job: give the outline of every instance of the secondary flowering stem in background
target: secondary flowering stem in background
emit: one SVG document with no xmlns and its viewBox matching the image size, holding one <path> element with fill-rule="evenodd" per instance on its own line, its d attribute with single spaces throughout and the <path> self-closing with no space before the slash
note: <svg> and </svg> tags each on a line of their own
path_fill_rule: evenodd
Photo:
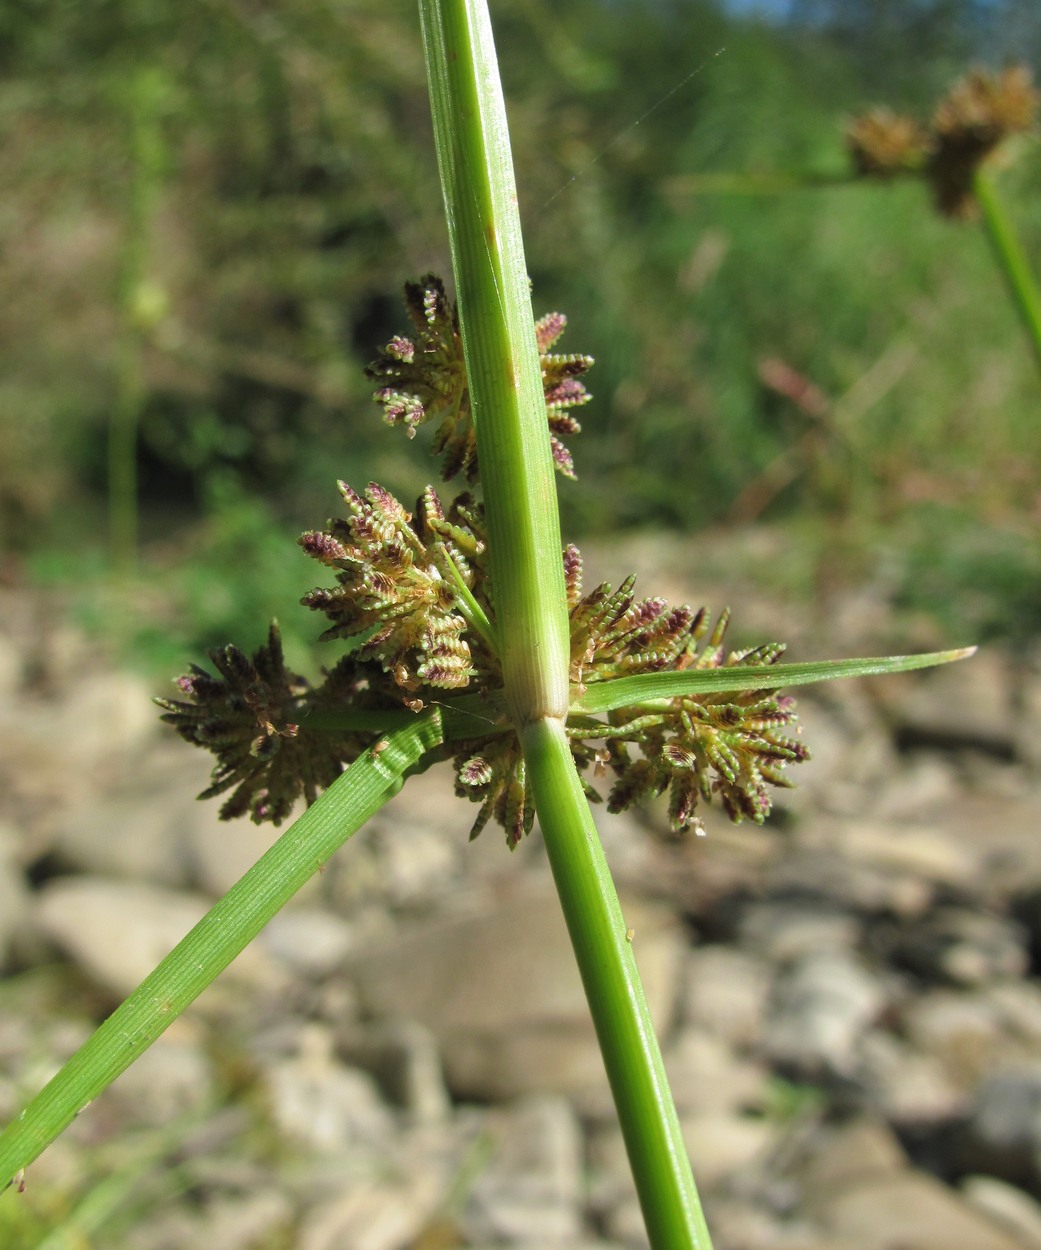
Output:
<svg viewBox="0 0 1041 1250">
<path fill-rule="evenodd" d="M 975 172 L 973 184 L 974 196 L 980 208 L 983 226 L 1015 307 L 1027 333 L 1036 362 L 1041 371 L 1041 296 L 1025 252 L 1008 216 L 991 175 L 982 167 Z"/>
</svg>

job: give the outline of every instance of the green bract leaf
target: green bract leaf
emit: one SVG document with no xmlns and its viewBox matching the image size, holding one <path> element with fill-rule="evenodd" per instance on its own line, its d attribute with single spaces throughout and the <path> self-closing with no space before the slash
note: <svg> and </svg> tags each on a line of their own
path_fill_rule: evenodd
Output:
<svg viewBox="0 0 1041 1250">
<path fill-rule="evenodd" d="M 977 651 L 972 647 L 906 656 L 879 657 L 751 666 L 725 666 L 676 672 L 648 673 L 595 684 L 584 691 L 571 704 L 570 712 L 577 715 L 601 713 L 628 706 L 640 706 L 651 701 L 700 694 L 714 694 L 753 689 L 772 690 L 836 679 L 894 673 L 936 666 L 967 658 Z"/>
</svg>

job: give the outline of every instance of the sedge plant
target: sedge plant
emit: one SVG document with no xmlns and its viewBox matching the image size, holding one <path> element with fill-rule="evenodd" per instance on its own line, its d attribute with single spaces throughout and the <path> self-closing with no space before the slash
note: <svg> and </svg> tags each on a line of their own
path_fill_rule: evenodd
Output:
<svg viewBox="0 0 1041 1250">
<path fill-rule="evenodd" d="M 179 698 L 161 701 L 165 717 L 183 737 L 217 755 L 209 795 L 227 794 L 221 814 L 281 823 L 301 798 L 307 809 L 110 1017 L 0 1136 L 0 1186 L 16 1181 L 50 1141 L 185 1009 L 291 897 L 410 776 L 442 761 L 454 769 L 457 793 L 477 806 L 471 837 L 494 821 L 513 848 L 538 820 L 601 1048 L 653 1250 L 709 1250 L 710 1241 L 638 972 L 636 954 L 589 808 L 604 787 L 609 812 L 667 793 L 671 828 L 700 832 L 699 808 L 715 799 L 733 819 L 763 822 L 770 810 L 770 788 L 790 784 L 787 769 L 809 755 L 798 735 L 794 700 L 779 689 L 826 679 L 919 668 L 963 657 L 968 650 L 914 656 L 788 664 L 778 643 L 730 652 L 723 642 L 728 618 L 636 595 L 632 578 L 583 593 L 581 554 L 561 541 L 555 479 L 575 473 L 567 439 L 580 431 L 573 411 L 589 398 L 582 380 L 592 360 L 555 351 L 566 321 L 559 313 L 533 318 L 501 88 L 486 0 L 419 0 L 434 126 L 457 299 L 432 275 L 406 286 L 410 331 L 391 340 L 370 370 L 385 420 L 409 433 L 431 421 L 444 479 L 462 488 L 449 500 L 431 486 L 407 509 L 386 487 L 340 485 L 346 514 L 299 538 L 304 552 L 328 570 L 328 581 L 303 601 L 327 619 L 325 638 L 342 642 L 342 654 L 316 686 L 286 670 L 276 625 L 253 656 L 229 645 L 179 679 Z"/>
<path fill-rule="evenodd" d="M 1021 323 L 1037 368 L 1041 371 L 1041 289 L 1000 190 L 998 175 L 1014 156 L 1017 142 L 1036 134 L 1041 96 L 1026 65 L 1016 64 L 995 72 L 976 68 L 957 80 L 937 103 L 928 123 L 880 105 L 852 118 L 846 129 L 847 167 L 826 170 L 696 174 L 672 180 L 673 191 L 688 194 L 778 195 L 793 191 L 852 186 L 865 179 L 885 181 L 916 179 L 927 185 L 937 214 L 950 221 L 980 222 L 1010 300 Z"/>
</svg>

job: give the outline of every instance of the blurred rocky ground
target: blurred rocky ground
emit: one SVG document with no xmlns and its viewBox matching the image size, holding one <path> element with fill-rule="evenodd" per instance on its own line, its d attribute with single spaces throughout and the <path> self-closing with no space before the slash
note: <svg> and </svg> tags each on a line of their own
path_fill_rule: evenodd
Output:
<svg viewBox="0 0 1041 1250">
<path fill-rule="evenodd" d="M 995 647 L 944 671 L 812 688 L 799 696 L 806 739 L 815 754 L 765 830 L 709 820 L 709 837 L 678 843 L 659 837 L 659 811 L 598 819 L 634 938 L 717 1250 L 1041 1250 L 1041 671 Z M 534 1250 L 637 1250 L 647 1242 L 538 833 L 510 856 L 495 828 L 466 843 L 472 810 L 455 800 L 447 772 L 418 777 L 338 854 L 225 974 L 29 1171 L 27 1195 L 5 1194 L 0 1203 L 41 1202 L 59 1224 L 94 1194 L 93 1244 L 137 1250 L 410 1250 L 505 1246 Z M 5 591 L 0 616 L 0 1119 L 7 1120 L 274 837 L 270 829 L 217 822 L 215 804 L 196 803 L 209 763 L 159 724 L 147 682 L 106 665 L 101 651 L 26 592 Z M 868 597 L 839 599 L 810 633 L 792 624 L 796 656 L 878 650 L 891 639 Z M 781 636 L 786 607 L 753 599 L 742 620 Z M 686 597 L 681 575 L 654 568 L 644 591 Z"/>
</svg>

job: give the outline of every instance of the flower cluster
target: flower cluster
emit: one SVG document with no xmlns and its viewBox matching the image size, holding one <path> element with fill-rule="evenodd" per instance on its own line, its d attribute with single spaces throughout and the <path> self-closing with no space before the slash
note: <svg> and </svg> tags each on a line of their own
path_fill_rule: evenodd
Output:
<svg viewBox="0 0 1041 1250">
<path fill-rule="evenodd" d="M 507 843 L 512 850 L 532 828 L 534 817 L 534 804 L 527 782 L 524 762 L 516 735 L 512 734 L 488 738 L 457 753 L 453 760 L 456 776 L 455 790 L 458 796 L 482 804 L 471 829 L 470 841 L 477 837 L 492 817 L 505 830 Z"/>
<path fill-rule="evenodd" d="M 809 759 L 807 748 L 787 734 L 795 719 L 794 700 L 766 689 L 717 697 L 673 698 L 667 711 L 612 723 L 608 761 L 617 778 L 608 798 L 609 811 L 621 811 L 638 802 L 668 792 L 670 826 L 678 834 L 692 826 L 701 831 L 696 809 L 699 797 L 707 801 L 717 793 L 728 816 L 737 823 L 746 818 L 761 824 L 772 809 L 768 785 L 785 788 L 792 784 L 785 774 L 786 765 Z M 746 665 L 755 661 L 740 654 L 728 657 L 727 665 Z M 632 744 L 640 751 L 635 757 L 630 753 Z"/>
<path fill-rule="evenodd" d="M 931 165 L 931 176 L 938 209 L 947 216 L 964 217 L 970 215 L 973 209 L 972 180 L 976 168 L 1009 136 L 1029 130 L 1037 121 L 1039 95 L 1025 66 L 1010 66 L 997 75 L 975 70 L 956 84 L 938 106 L 932 122 L 935 144 Z"/>
<path fill-rule="evenodd" d="M 888 179 L 901 174 L 921 170 L 927 159 L 930 147 L 930 135 L 915 119 L 893 112 L 886 108 L 875 108 L 856 118 L 849 125 L 846 136 L 847 146 L 856 171 L 860 176 Z"/>
<path fill-rule="evenodd" d="M 386 423 L 404 426 L 410 438 L 422 422 L 440 421 L 432 450 L 443 457 L 441 474 L 446 481 L 460 474 L 471 484 L 478 478 L 477 449 L 456 306 L 448 301 L 442 281 L 432 274 L 405 286 L 406 306 L 414 328 L 414 338 L 395 336 L 365 374 L 379 385 L 373 397 L 383 408 Z M 541 363 L 554 463 L 565 476 L 574 477 L 573 460 L 562 439 L 580 431 L 579 423 L 568 412 L 591 398 L 578 378 L 593 365 L 592 358 L 582 355 L 557 355 L 549 352 L 565 329 L 566 317 L 552 312 L 536 323 L 535 329 Z"/>
<path fill-rule="evenodd" d="M 347 514 L 299 537 L 304 552 L 335 572 L 335 586 L 314 588 L 302 602 L 328 619 L 323 639 L 348 639 L 353 648 L 316 688 L 286 670 L 276 626 L 252 658 L 232 646 L 210 653 L 217 676 L 195 667 L 178 681 L 182 700 L 160 700 L 165 717 L 187 740 L 215 752 L 217 761 L 206 797 L 233 789 L 220 814 L 281 822 L 299 797 L 309 802 L 371 744 L 371 733 L 342 726 L 371 724 L 370 712 L 418 710 L 435 696 L 444 705 L 473 682 L 487 703 L 488 717 L 468 709 L 475 730 L 438 749 L 441 758 L 452 757 L 457 793 L 480 805 L 470 837 L 494 819 L 513 848 L 533 826 L 534 806 L 517 733 L 496 711 L 503 693 L 483 510 L 468 492 L 446 506 L 430 486 L 410 512 L 385 488 L 373 482 L 362 493 L 340 483 Z M 585 774 L 615 773 L 607 804 L 614 812 L 668 791 L 670 820 L 675 831 L 698 826 L 697 803 L 717 795 L 732 819 L 762 821 L 770 809 L 768 786 L 788 785 L 783 769 L 808 754 L 792 736 L 794 701 L 775 696 L 766 671 L 784 650 L 776 643 L 748 652 L 725 653 L 726 613 L 710 631 L 707 611 L 635 597 L 633 577 L 616 589 L 604 583 L 583 597 L 581 553 L 571 545 L 562 554 L 570 621 L 570 680 L 577 697 L 593 685 L 640 674 L 725 667 L 763 668 L 763 688 L 748 692 L 653 699 L 597 717 L 574 713 L 566 726 L 577 767 Z M 395 338 L 369 374 L 385 383 L 377 393 L 388 422 L 404 424 L 411 435 L 421 421 L 441 418 L 434 448 L 444 456 L 445 475 L 478 473 L 457 316 L 439 280 L 429 276 L 405 289 L 416 340 Z M 591 359 L 551 353 L 567 322 L 554 312 L 535 325 L 553 454 L 557 469 L 573 477 L 573 464 L 563 438 L 580 430 L 570 411 L 589 398 L 580 379 Z M 584 780 L 590 799 L 601 796 Z"/>
<path fill-rule="evenodd" d="M 213 797 L 236 787 L 220 810 L 222 820 L 249 813 L 256 824 L 267 820 L 278 826 L 301 796 L 310 804 L 367 745 L 368 736 L 311 728 L 307 721 L 314 711 L 355 701 L 365 684 L 363 670 L 348 658 L 340 662 L 317 692 L 306 680 L 286 670 L 278 627 L 272 622 L 267 642 L 250 657 L 233 645 L 209 652 L 217 677 L 194 665 L 176 683 L 185 700 L 155 700 L 164 710 L 163 718 L 187 741 L 212 751 L 217 758 L 210 785 L 199 798 Z"/>
<path fill-rule="evenodd" d="M 637 601 L 633 593 L 635 577 L 628 577 L 616 592 L 607 584 L 602 584 L 584 598 L 579 598 L 581 585 L 581 557 L 577 547 L 569 546 L 564 553 L 565 576 L 570 608 L 570 658 L 572 683 L 577 686 L 643 672 L 680 671 L 688 666 L 707 625 L 705 609 L 695 612 L 685 605 L 671 609 L 664 599 L 655 598 Z"/>
<path fill-rule="evenodd" d="M 785 766 L 808 758 L 808 750 L 785 731 L 796 722 L 794 699 L 775 697 L 765 673 L 763 689 L 723 694 L 674 697 L 612 712 L 603 726 L 578 725 L 571 731 L 587 740 L 603 738 L 607 752 L 595 759 L 611 768 L 617 778 L 608 798 L 608 810 L 619 811 L 669 790 L 669 820 L 676 833 L 698 825 L 695 811 L 699 797 L 709 800 L 717 792 L 728 815 L 736 821 L 748 818 L 760 824 L 771 811 L 768 786 L 789 786 Z M 641 673 L 727 667 L 769 667 L 783 655 L 784 647 L 774 642 L 748 651 L 726 652 L 723 644 L 730 612 L 724 612 L 707 638 L 709 617 L 706 609 L 671 608 L 661 599 L 635 600 L 631 577 L 616 592 L 604 584 L 580 599 L 581 559 L 575 547 L 565 552 L 565 574 L 571 602 L 572 681 L 583 684 Z"/>
<path fill-rule="evenodd" d="M 469 561 L 483 553 L 484 541 L 465 526 L 446 519 L 438 495 L 429 487 L 420 501 L 418 525 L 395 497 L 376 483 L 370 483 L 363 496 L 341 481 L 340 490 L 350 512 L 348 519 L 330 519 L 326 531 L 307 531 L 298 540 L 306 553 L 337 571 L 337 587 L 314 589 L 303 600 L 304 605 L 325 614 L 331 622 L 322 639 L 365 637 L 358 657 L 378 660 L 402 690 L 414 696 L 423 685 L 443 690 L 465 688 L 474 672 L 470 646 L 464 635 L 467 623 L 456 607 L 458 596 L 456 579 L 474 581 Z"/>
<path fill-rule="evenodd" d="M 863 176 L 888 178 L 905 173 L 922 173 L 931 184 L 938 209 L 944 216 L 967 217 L 974 211 L 973 178 L 980 165 L 1010 136 L 1029 130 L 1036 122 L 1040 97 L 1025 66 L 1011 66 L 996 74 L 977 69 L 956 83 L 938 105 L 928 128 L 911 118 L 878 108 L 854 120 L 847 132 L 847 145 L 856 171 Z"/>
</svg>

